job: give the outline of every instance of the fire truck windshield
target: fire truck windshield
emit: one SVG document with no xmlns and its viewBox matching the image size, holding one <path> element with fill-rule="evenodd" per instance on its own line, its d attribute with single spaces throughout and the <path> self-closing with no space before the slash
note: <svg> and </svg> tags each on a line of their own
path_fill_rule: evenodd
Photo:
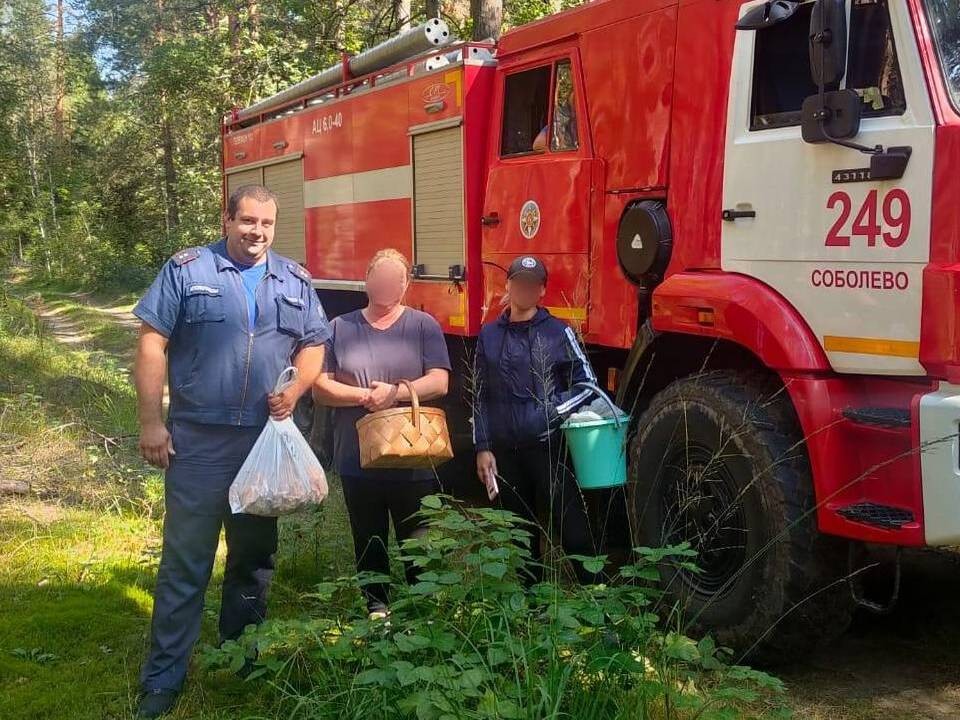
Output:
<svg viewBox="0 0 960 720">
<path fill-rule="evenodd" d="M 929 22 L 948 88 L 951 94 L 954 106 L 960 111 L 960 2 L 956 0 L 925 0 Z"/>
</svg>

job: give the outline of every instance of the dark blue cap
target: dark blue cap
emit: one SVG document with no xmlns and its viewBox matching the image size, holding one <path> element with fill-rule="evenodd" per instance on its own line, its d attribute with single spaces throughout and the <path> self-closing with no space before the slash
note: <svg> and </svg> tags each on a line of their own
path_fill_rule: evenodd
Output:
<svg viewBox="0 0 960 720">
<path fill-rule="evenodd" d="M 546 284 L 548 274 L 545 266 L 541 260 L 536 257 L 527 255 L 516 258 L 511 264 L 508 270 L 507 277 L 509 279 L 522 275 L 529 277 L 543 284 Z"/>
</svg>

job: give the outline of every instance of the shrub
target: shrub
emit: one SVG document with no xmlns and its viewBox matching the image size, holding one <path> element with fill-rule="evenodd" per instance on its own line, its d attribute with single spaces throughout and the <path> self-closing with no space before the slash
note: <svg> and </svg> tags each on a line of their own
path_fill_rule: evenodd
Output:
<svg viewBox="0 0 960 720">
<path fill-rule="evenodd" d="M 256 668 L 249 678 L 268 678 L 280 692 L 286 717 L 310 719 L 415 718 L 419 720 L 588 718 L 700 718 L 738 718 L 744 706 L 763 698 L 776 699 L 783 690 L 779 681 L 763 673 L 728 663 L 731 654 L 707 637 L 697 641 L 669 629 L 671 609 L 659 607 L 656 565 L 661 562 L 692 563 L 692 551 L 686 546 L 661 549 L 637 548 L 635 564 L 624 566 L 609 584 L 584 587 L 547 582 L 525 589 L 517 573 L 530 558 L 519 541 L 528 533 L 516 516 L 500 510 L 467 507 L 448 498 L 426 497 L 421 511 L 429 526 L 424 535 L 405 542 L 402 555 L 422 570 L 416 585 L 395 587 L 389 619 L 367 619 L 357 586 L 383 578 L 357 576 L 323 584 L 304 601 L 312 604 L 307 618 L 270 620 L 236 640 L 205 652 L 207 667 L 237 670 L 254 657 Z M 584 560 L 596 572 L 605 564 L 603 557 Z"/>
</svg>

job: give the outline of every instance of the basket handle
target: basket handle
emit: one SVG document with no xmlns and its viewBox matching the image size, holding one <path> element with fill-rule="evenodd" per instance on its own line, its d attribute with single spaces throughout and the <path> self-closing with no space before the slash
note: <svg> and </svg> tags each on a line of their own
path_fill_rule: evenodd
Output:
<svg viewBox="0 0 960 720">
<path fill-rule="evenodd" d="M 607 404 L 611 411 L 613 419 L 615 419 L 618 429 L 622 424 L 622 413 L 609 398 L 606 393 L 601 390 L 598 386 L 593 383 L 587 382 L 581 382 L 573 385 L 573 387 L 582 387 L 591 390 Z"/>
<path fill-rule="evenodd" d="M 412 419 L 412 423 L 418 432 L 420 429 L 420 404 L 418 395 L 411 381 L 403 379 L 397 384 L 403 384 L 407 389 L 410 396 Z"/>
</svg>

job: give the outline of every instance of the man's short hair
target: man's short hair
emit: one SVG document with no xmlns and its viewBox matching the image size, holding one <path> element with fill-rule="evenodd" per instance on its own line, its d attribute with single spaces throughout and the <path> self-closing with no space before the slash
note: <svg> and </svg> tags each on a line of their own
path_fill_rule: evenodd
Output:
<svg viewBox="0 0 960 720">
<path fill-rule="evenodd" d="M 254 184 L 248 184 L 239 187 L 231 193 L 228 199 L 226 211 L 226 215 L 230 220 L 235 219 L 238 209 L 240 201 L 244 198 L 251 198 L 262 203 L 273 201 L 279 212 L 279 206 L 277 194 L 262 185 Z"/>
</svg>

